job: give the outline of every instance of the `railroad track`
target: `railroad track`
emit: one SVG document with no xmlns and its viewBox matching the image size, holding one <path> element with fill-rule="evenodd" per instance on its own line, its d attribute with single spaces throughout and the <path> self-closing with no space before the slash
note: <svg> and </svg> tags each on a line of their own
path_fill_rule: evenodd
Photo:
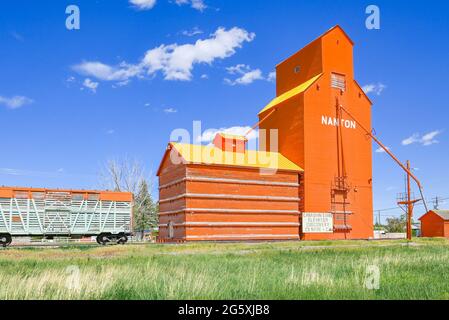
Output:
<svg viewBox="0 0 449 320">
<path fill-rule="evenodd" d="M 121 245 L 116 243 L 112 243 L 104 245 L 100 245 L 94 242 L 90 243 L 69 243 L 65 242 L 61 243 L 37 243 L 13 243 L 8 247 L 4 249 L 8 249 L 21 248 L 46 248 L 50 249 L 54 248 L 55 249 L 63 247 L 99 247 L 112 246 Z M 129 242 L 124 245 L 129 246 L 144 245 L 153 244 L 153 242 Z"/>
</svg>

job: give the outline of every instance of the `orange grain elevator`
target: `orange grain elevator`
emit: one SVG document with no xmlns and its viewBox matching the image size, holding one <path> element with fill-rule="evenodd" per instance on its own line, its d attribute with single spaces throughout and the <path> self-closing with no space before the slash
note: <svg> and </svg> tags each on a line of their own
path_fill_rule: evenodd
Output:
<svg viewBox="0 0 449 320">
<path fill-rule="evenodd" d="M 292 56 L 277 66 L 277 97 L 259 113 L 261 130 L 278 130 L 278 141 L 276 150 L 305 170 L 300 189 L 300 207 L 302 224 L 301 239 L 366 239 L 373 237 L 372 176 L 372 142 L 357 126 L 356 122 L 341 112 L 340 105 L 346 109 L 367 128 L 371 129 L 371 102 L 354 78 L 353 57 L 353 42 L 340 26 L 336 26 Z M 307 228 L 304 220 L 313 218 L 313 213 L 325 213 L 333 215 L 333 232 L 321 233 L 319 228 Z M 261 148 L 272 149 L 274 142 L 267 138 L 261 140 Z"/>
<path fill-rule="evenodd" d="M 340 27 L 336 26 L 276 67 L 277 83 L 276 97 L 259 112 L 259 150 L 246 150 L 246 137 L 240 137 L 218 134 L 213 145 L 203 146 L 175 143 L 169 144 L 158 172 L 160 189 L 160 242 L 174 242 L 212 240 L 288 240 L 367 239 L 373 237 L 372 174 L 372 143 L 353 119 L 343 114 L 339 106 L 343 106 L 366 128 L 371 128 L 371 102 L 354 78 L 353 59 L 353 42 Z"/>
</svg>

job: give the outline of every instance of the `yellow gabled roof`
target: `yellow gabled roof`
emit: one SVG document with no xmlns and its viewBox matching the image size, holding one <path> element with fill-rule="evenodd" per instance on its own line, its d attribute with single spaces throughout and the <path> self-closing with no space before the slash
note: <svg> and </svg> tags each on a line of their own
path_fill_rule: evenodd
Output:
<svg viewBox="0 0 449 320">
<path fill-rule="evenodd" d="M 292 162 L 279 153 L 252 150 L 248 150 L 244 153 L 226 152 L 212 145 L 207 146 L 176 143 L 169 143 L 181 156 L 187 163 L 192 163 L 214 165 L 234 166 L 267 169 L 298 171 L 299 172 L 304 170 Z"/>
<path fill-rule="evenodd" d="M 268 110 L 269 110 L 283 102 L 299 94 L 304 92 L 318 79 L 323 75 L 321 74 L 320 74 L 316 76 L 303 83 L 296 87 L 288 91 L 272 100 L 266 107 L 259 112 L 259 116 L 260 115 Z"/>
</svg>

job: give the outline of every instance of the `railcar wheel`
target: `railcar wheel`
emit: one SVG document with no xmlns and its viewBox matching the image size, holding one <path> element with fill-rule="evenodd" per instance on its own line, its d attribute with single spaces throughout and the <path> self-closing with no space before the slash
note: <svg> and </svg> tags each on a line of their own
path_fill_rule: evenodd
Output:
<svg viewBox="0 0 449 320">
<path fill-rule="evenodd" d="M 101 245 L 106 245 L 109 241 L 110 243 L 110 239 L 108 235 L 106 234 L 99 234 L 101 235 L 97 236 L 97 243 L 99 243 Z"/>
<path fill-rule="evenodd" d="M 0 235 L 0 245 L 4 247 L 5 247 L 9 246 L 12 242 L 12 238 L 11 235 L 7 234 L 4 234 Z"/>
<path fill-rule="evenodd" d="M 123 245 L 127 243 L 128 241 L 128 237 L 126 235 L 122 234 L 118 236 L 117 244 L 121 244 Z"/>
</svg>

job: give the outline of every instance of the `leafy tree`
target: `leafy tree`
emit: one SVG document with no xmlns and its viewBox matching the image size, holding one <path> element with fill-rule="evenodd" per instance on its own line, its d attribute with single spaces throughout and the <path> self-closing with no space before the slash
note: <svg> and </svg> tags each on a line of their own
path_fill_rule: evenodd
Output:
<svg viewBox="0 0 449 320">
<path fill-rule="evenodd" d="M 158 205 L 153 199 L 151 193 L 153 182 L 153 178 L 145 179 L 145 174 L 141 162 L 127 157 L 122 159 L 112 159 L 107 161 L 100 174 L 105 188 L 121 192 L 131 192 L 134 196 L 133 219 L 133 230 L 142 235 L 145 230 L 156 228 L 158 224 Z"/>
<path fill-rule="evenodd" d="M 374 230 L 385 230 L 385 226 L 379 223 L 376 223 L 374 226 Z"/>
<path fill-rule="evenodd" d="M 400 218 L 388 218 L 386 228 L 387 232 L 392 233 L 402 233 L 406 231 L 406 217 L 405 215 L 401 215 Z"/>
<path fill-rule="evenodd" d="M 100 178 L 104 188 L 120 192 L 131 192 L 135 196 L 136 196 L 143 180 L 145 180 L 145 174 L 143 166 L 141 162 L 132 158 L 127 157 L 120 159 L 109 159 L 104 165 L 100 173 Z"/>
</svg>

